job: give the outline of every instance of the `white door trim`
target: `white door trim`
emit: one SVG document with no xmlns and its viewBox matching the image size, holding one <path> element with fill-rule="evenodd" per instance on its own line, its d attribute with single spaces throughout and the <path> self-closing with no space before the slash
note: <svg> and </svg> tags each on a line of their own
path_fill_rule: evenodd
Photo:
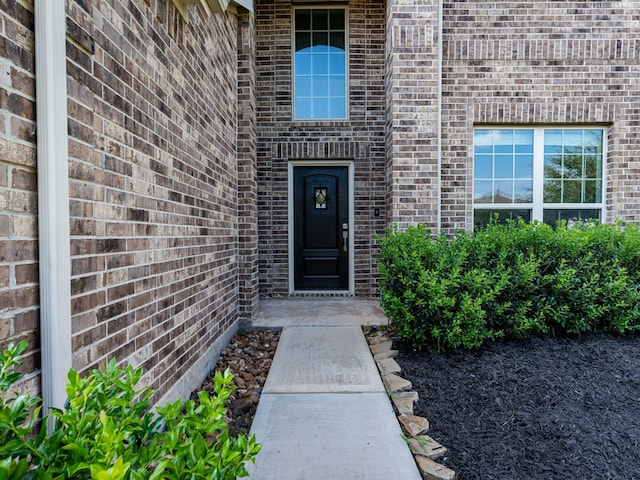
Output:
<svg viewBox="0 0 640 480">
<path fill-rule="evenodd" d="M 349 196 L 348 200 L 349 210 L 349 253 L 348 257 L 349 265 L 349 269 L 348 290 L 331 291 L 319 290 L 310 291 L 309 293 L 338 294 L 343 294 L 347 293 L 353 295 L 355 292 L 354 260 L 355 262 L 354 245 L 354 189 L 355 185 L 354 176 L 354 162 L 347 160 L 294 160 L 288 162 L 288 258 L 289 294 L 307 293 L 307 291 L 295 290 L 294 273 L 294 209 L 293 194 L 294 190 L 293 179 L 293 171 L 295 167 L 348 167 L 348 182 Z"/>
</svg>

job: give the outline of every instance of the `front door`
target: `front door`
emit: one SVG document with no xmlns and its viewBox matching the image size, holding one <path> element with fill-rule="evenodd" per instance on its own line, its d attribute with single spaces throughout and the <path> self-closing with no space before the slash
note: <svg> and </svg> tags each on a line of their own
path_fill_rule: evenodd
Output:
<svg viewBox="0 0 640 480">
<path fill-rule="evenodd" d="M 349 274 L 349 212 L 348 167 L 293 167 L 294 211 L 294 285 L 296 290 L 346 290 L 349 286 L 348 278 Z"/>
</svg>

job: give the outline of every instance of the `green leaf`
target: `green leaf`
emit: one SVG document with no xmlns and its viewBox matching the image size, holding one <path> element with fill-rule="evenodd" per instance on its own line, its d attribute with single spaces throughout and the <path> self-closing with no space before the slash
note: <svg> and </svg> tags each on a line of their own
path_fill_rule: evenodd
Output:
<svg viewBox="0 0 640 480">
<path fill-rule="evenodd" d="M 168 460 L 161 460 L 156 467 L 149 478 L 149 480 L 157 480 L 161 479 L 164 472 L 167 466 L 168 462 Z"/>
<path fill-rule="evenodd" d="M 91 478 L 94 480 L 120 480 L 124 479 L 128 471 L 129 467 L 129 463 L 124 463 L 122 458 L 120 456 L 113 465 L 108 469 L 106 469 L 100 465 L 90 465 Z"/>
</svg>

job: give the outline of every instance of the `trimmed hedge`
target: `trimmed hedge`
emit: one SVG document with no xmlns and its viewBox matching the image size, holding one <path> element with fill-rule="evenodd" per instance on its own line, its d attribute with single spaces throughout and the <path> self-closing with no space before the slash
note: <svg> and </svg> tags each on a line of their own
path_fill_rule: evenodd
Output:
<svg viewBox="0 0 640 480">
<path fill-rule="evenodd" d="M 554 229 L 542 223 L 525 223 L 521 221 L 500 225 L 494 224 L 472 234 L 460 232 L 450 239 L 442 233 L 432 240 L 431 231 L 422 226 L 409 227 L 406 231 L 389 230 L 384 238 L 379 238 L 381 253 L 378 267 L 381 275 L 381 303 L 387 315 L 394 320 L 399 336 L 416 348 L 442 350 L 459 347 L 476 348 L 488 340 L 503 338 L 520 338 L 533 334 L 574 334 L 584 332 L 632 332 L 640 329 L 640 229 L 633 225 L 577 224 L 571 227 L 561 224 Z"/>
</svg>

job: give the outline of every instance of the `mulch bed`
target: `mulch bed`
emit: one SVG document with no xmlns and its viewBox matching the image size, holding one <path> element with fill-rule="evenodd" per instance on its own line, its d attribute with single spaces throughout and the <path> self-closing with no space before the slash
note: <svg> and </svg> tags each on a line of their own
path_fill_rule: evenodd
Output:
<svg viewBox="0 0 640 480">
<path fill-rule="evenodd" d="M 396 359 L 402 368 L 402 376 L 411 381 L 420 398 L 414 409 L 415 414 L 429 419 L 431 424 L 429 435 L 449 449 L 448 456 L 440 461 L 456 471 L 460 480 L 479 479 L 513 480 L 524 479 L 640 479 L 640 335 L 621 337 L 600 334 L 571 338 L 534 338 L 489 344 L 476 351 L 455 351 L 444 354 L 417 353 L 400 344 L 393 347 L 401 351 Z"/>
</svg>

